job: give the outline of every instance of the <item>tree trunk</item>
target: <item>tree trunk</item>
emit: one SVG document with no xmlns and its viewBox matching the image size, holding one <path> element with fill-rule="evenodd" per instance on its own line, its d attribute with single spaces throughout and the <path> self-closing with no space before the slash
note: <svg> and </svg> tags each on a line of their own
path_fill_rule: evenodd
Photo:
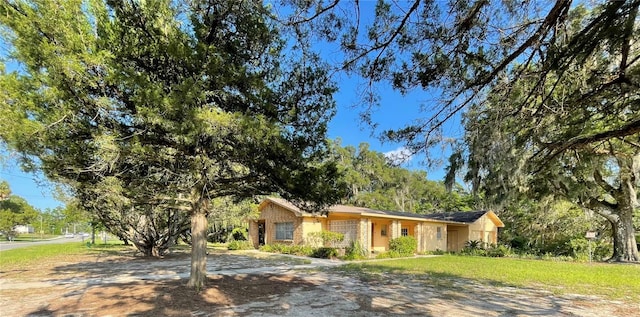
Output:
<svg viewBox="0 0 640 317">
<path fill-rule="evenodd" d="M 207 245 L 206 234 L 207 228 L 206 203 L 204 199 L 201 198 L 194 204 L 191 216 L 191 240 L 192 244 L 191 259 L 191 268 L 190 277 L 187 286 L 199 290 L 203 289 L 206 276 L 206 255 Z"/>
<path fill-rule="evenodd" d="M 612 226 L 613 232 L 614 248 L 612 258 L 609 260 L 619 262 L 636 262 L 640 261 L 640 257 L 638 252 L 633 225 L 632 212 L 624 212 L 619 214 L 615 221 L 609 220 Z"/>
</svg>

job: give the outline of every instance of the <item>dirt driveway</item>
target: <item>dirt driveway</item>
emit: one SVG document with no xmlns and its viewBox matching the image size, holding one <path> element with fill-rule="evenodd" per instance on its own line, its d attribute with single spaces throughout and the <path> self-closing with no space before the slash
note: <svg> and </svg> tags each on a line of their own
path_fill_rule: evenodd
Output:
<svg viewBox="0 0 640 317">
<path fill-rule="evenodd" d="M 581 296 L 556 296 L 540 290 L 487 285 L 475 281 L 453 278 L 445 281 L 424 275 L 361 274 L 338 269 L 339 261 L 313 260 L 273 255 L 258 252 L 238 253 L 223 253 L 209 254 L 207 288 L 199 293 L 184 287 L 189 271 L 189 257 L 185 254 L 174 254 L 161 259 L 148 259 L 131 256 L 114 255 L 106 256 L 83 256 L 60 263 L 44 263 L 36 267 L 10 271 L 0 268 L 0 316 L 277 316 L 381 316 L 400 315 L 423 316 L 629 316 L 639 314 L 640 306 Z"/>
</svg>

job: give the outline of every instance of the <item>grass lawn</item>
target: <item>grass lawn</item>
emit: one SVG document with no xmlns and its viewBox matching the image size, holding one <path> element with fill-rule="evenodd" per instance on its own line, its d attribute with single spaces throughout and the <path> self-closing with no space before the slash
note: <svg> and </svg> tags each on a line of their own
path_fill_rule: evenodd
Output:
<svg viewBox="0 0 640 317">
<path fill-rule="evenodd" d="M 109 241 L 109 244 L 98 244 L 88 247 L 86 243 L 78 242 L 71 242 L 59 244 L 54 244 L 40 245 L 9 250 L 0 252 L 0 268 L 4 269 L 14 269 L 14 268 L 44 261 L 49 262 L 56 261 L 60 262 L 65 261 L 77 255 L 96 253 L 118 253 L 131 248 L 123 245 L 121 241 Z"/>
<path fill-rule="evenodd" d="M 407 259 L 362 263 L 356 263 L 345 265 L 340 269 L 365 273 L 427 274 L 431 278 L 438 280 L 449 280 L 453 278 L 471 279 L 481 283 L 549 290 L 556 294 L 565 294 L 569 293 L 587 295 L 597 295 L 605 298 L 629 301 L 640 301 L 640 265 L 628 264 L 582 263 L 504 258 L 495 258 L 447 255 L 438 257 Z"/>
<path fill-rule="evenodd" d="M 45 234 L 41 235 L 41 234 L 32 233 L 30 234 L 21 234 L 14 238 L 14 241 L 35 241 L 51 239 L 60 237 L 60 235 Z"/>
</svg>

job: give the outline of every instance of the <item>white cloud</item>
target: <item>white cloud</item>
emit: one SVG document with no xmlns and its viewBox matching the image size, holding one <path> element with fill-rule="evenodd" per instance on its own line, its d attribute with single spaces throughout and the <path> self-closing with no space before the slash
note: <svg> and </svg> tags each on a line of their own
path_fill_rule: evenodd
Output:
<svg viewBox="0 0 640 317">
<path fill-rule="evenodd" d="M 413 155 L 411 151 L 405 147 L 401 147 L 394 150 L 383 153 L 384 155 L 391 164 L 397 165 L 401 165 L 409 162 L 413 159 Z"/>
</svg>

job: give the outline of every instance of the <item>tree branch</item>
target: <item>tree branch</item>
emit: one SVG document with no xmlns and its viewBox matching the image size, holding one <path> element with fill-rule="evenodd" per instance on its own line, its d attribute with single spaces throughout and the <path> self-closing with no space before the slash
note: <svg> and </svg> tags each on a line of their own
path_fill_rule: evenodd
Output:
<svg viewBox="0 0 640 317">
<path fill-rule="evenodd" d="M 583 136 L 579 136 L 563 141 L 559 141 L 551 143 L 547 143 L 543 144 L 544 148 L 550 150 L 550 153 L 545 157 L 552 158 L 565 151 L 572 148 L 577 148 L 596 142 L 618 137 L 622 137 L 640 133 L 640 119 L 637 119 L 615 129 L 613 129 L 599 133 Z"/>
</svg>

